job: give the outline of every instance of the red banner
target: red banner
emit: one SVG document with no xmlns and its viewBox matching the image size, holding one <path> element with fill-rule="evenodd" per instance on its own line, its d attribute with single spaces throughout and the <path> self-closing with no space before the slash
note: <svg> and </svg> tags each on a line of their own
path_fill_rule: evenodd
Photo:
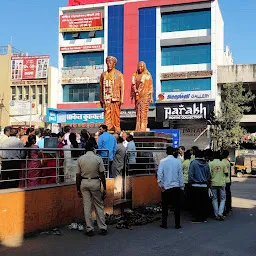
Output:
<svg viewBox="0 0 256 256">
<path fill-rule="evenodd" d="M 49 60 L 49 56 L 27 56 L 23 57 L 12 57 L 11 60 L 11 68 L 12 80 L 23 80 L 38 79 L 42 79 L 47 78 L 48 74 Z"/>
<path fill-rule="evenodd" d="M 90 45 L 78 46 L 74 46 L 60 47 L 60 51 L 63 52 L 69 52 L 74 51 L 74 52 L 78 51 L 82 51 L 93 50 L 102 49 L 102 44 L 98 44 L 96 45 Z"/>
<path fill-rule="evenodd" d="M 112 2 L 116 2 L 119 0 L 69 0 L 68 6 L 76 6 L 81 5 L 96 4 L 101 3 Z"/>
<path fill-rule="evenodd" d="M 93 13 L 83 14 L 79 14 L 61 15 L 60 18 L 60 32 L 66 32 L 81 31 L 85 31 L 102 30 L 103 28 L 102 13 L 100 12 L 95 12 Z"/>
</svg>

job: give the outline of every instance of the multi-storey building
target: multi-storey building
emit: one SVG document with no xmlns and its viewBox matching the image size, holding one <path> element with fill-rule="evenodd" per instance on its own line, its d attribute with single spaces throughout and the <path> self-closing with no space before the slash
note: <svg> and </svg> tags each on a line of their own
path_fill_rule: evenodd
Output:
<svg viewBox="0 0 256 256">
<path fill-rule="evenodd" d="M 99 107 L 99 78 L 101 73 L 106 68 L 104 59 L 109 55 L 115 56 L 118 60 L 116 68 L 123 72 L 125 80 L 125 98 L 121 118 L 122 129 L 135 129 L 134 105 L 130 102 L 131 76 L 136 70 L 138 61 L 145 61 L 148 69 L 152 74 L 154 85 L 154 101 L 149 112 L 149 129 L 181 129 L 181 143 L 187 145 L 198 144 L 202 147 L 208 145 L 207 133 L 202 133 L 207 126 L 206 120 L 213 110 L 217 108 L 220 101 L 217 84 L 217 66 L 224 63 L 232 63 L 231 55 L 224 52 L 224 25 L 218 2 L 217 0 L 140 0 L 121 1 L 101 0 L 74 1 L 70 0 L 68 6 L 60 9 L 59 54 L 59 68 L 61 72 L 61 77 L 59 87 L 59 99 L 58 108 L 63 122 L 83 127 L 88 126 L 88 115 L 84 115 L 85 120 L 81 114 L 98 114 L 98 121 L 91 117 L 89 127 L 96 125 L 102 120 L 102 111 Z M 58 110 L 51 111 L 52 119 L 57 122 Z M 63 112 L 70 114 L 63 119 Z M 201 134 L 200 139 L 193 141 Z"/>
<path fill-rule="evenodd" d="M 17 50 L 11 46 L 4 47 L 1 47 L 0 60 L 0 94 L 1 98 L 0 107 L 0 125 L 1 129 L 9 125 L 17 127 L 17 126 L 26 127 L 30 126 L 39 127 L 45 127 L 46 117 L 46 111 L 49 106 L 56 107 L 57 101 L 56 97 L 57 91 L 58 72 L 58 68 L 49 67 L 49 56 L 28 56 L 28 54 Z"/>
</svg>

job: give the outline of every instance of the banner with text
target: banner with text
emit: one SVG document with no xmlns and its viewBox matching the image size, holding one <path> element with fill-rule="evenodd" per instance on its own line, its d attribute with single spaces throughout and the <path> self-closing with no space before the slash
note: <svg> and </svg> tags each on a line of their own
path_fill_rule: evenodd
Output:
<svg viewBox="0 0 256 256">
<path fill-rule="evenodd" d="M 52 123 L 56 123 L 63 124 L 61 123 L 70 124 L 89 123 L 95 123 L 99 124 L 104 123 L 104 114 L 102 110 L 98 111 L 78 111 L 66 110 L 68 111 L 53 109 L 48 109 L 47 112 L 47 122 Z"/>
<path fill-rule="evenodd" d="M 87 31 L 102 30 L 103 28 L 102 12 L 94 12 L 93 13 L 83 14 L 69 14 L 61 15 L 60 18 L 60 32 L 64 32 L 83 31 Z"/>
<path fill-rule="evenodd" d="M 62 71 L 62 84 L 80 84 L 95 83 L 99 83 L 101 74 L 104 70 L 104 65 L 94 65 L 90 66 L 78 67 L 67 68 L 63 68 Z"/>
<path fill-rule="evenodd" d="M 67 52 L 71 53 L 72 52 L 82 52 L 96 50 L 101 50 L 103 49 L 103 45 L 101 44 L 94 44 L 96 45 L 91 45 L 75 46 L 64 46 L 60 47 L 60 51 L 64 53 Z"/>
<path fill-rule="evenodd" d="M 194 102 L 172 103 L 160 103 L 156 104 L 156 120 L 159 122 L 163 122 L 169 120 L 196 120 L 205 119 L 205 120 L 209 119 L 210 115 L 214 110 L 215 102 L 211 101 L 207 102 Z"/>
<path fill-rule="evenodd" d="M 14 80 L 22 80 L 39 79 L 43 79 L 47 78 L 48 74 L 49 60 L 49 56 L 26 56 L 22 57 L 12 57 L 11 60 L 11 79 Z"/>
<path fill-rule="evenodd" d="M 194 100 L 207 100 L 211 99 L 211 91 L 209 90 L 205 91 L 200 91 L 182 92 L 170 92 L 160 93 L 158 96 L 158 101 L 175 101 Z"/>
<path fill-rule="evenodd" d="M 18 116 L 33 115 L 37 114 L 36 101 L 37 100 L 33 100 L 32 102 L 28 100 L 26 101 L 18 100 L 16 101 L 11 101 L 10 104 L 10 116 Z"/>
</svg>

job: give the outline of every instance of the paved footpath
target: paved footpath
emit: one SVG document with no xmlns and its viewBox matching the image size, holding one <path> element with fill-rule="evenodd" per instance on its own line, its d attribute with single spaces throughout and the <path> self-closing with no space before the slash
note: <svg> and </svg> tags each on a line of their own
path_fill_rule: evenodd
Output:
<svg viewBox="0 0 256 256">
<path fill-rule="evenodd" d="M 80 256 L 84 255 L 101 256 L 151 256 L 155 255 L 168 256 L 186 255 L 191 256 L 256 256 L 256 178 L 242 179 L 235 178 L 232 185 L 233 199 L 233 211 L 229 217 L 223 222 L 218 222 L 210 219 L 208 223 L 200 224 L 191 224 L 186 216 L 183 219 L 182 230 L 176 230 L 171 227 L 167 230 L 163 230 L 159 228 L 159 223 L 155 223 L 140 227 L 136 227 L 132 230 L 120 230 L 110 227 L 109 234 L 105 237 L 98 235 L 89 238 L 85 236 L 77 231 L 71 231 L 67 229 L 63 229 L 64 236 L 39 236 L 25 240 L 23 246 L 19 248 L 12 248 L 0 247 L 0 256 Z M 169 219 L 170 225 L 173 221 L 172 214 Z"/>
</svg>

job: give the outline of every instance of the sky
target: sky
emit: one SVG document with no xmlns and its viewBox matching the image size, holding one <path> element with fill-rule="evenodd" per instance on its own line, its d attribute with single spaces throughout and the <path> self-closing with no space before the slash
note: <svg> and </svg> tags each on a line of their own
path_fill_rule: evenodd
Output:
<svg viewBox="0 0 256 256">
<path fill-rule="evenodd" d="M 51 55 L 51 65 L 57 67 L 58 57 L 58 12 L 59 8 L 67 5 L 68 0 L 1 0 L 0 19 L 0 46 L 8 45 L 12 40 L 12 45 L 16 48 L 32 55 Z M 249 63 L 256 63 L 256 34 L 255 30 L 256 18 L 256 0 L 219 0 L 219 2 L 225 24 L 225 44 L 230 47 L 234 58 L 234 63 L 238 64 Z"/>
</svg>

